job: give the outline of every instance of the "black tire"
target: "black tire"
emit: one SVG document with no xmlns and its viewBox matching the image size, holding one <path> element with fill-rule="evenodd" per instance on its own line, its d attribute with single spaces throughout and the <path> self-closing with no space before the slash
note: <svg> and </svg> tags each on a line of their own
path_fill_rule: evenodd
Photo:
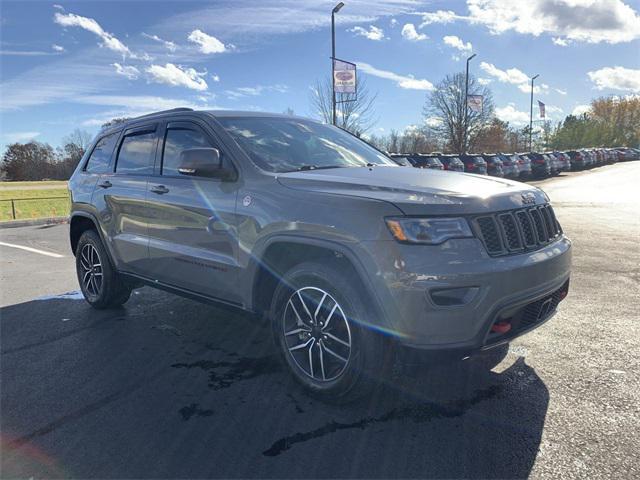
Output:
<svg viewBox="0 0 640 480">
<path fill-rule="evenodd" d="M 354 400 L 371 391 L 385 371 L 385 367 L 391 364 L 391 347 L 381 336 L 365 326 L 366 319 L 372 314 L 365 306 L 363 295 L 358 289 L 359 281 L 348 276 L 337 267 L 314 262 L 305 262 L 294 267 L 284 275 L 275 291 L 270 311 L 271 323 L 276 345 L 286 366 L 296 381 L 306 390 L 314 396 L 331 403 L 343 403 Z M 287 330 L 291 331 L 291 321 L 299 320 L 294 308 L 303 312 L 305 328 L 312 328 L 312 333 L 303 332 L 293 335 L 284 335 Z M 293 343 L 311 341 L 311 346 L 300 351 L 290 352 Z M 339 337 L 345 342 L 350 335 L 348 359 L 344 343 L 333 340 Z M 304 303 L 308 305 L 306 312 L 300 296 L 295 292 L 302 292 Z M 344 365 L 335 353 L 348 360 Z M 323 293 L 329 294 L 320 302 Z M 311 362 L 316 365 L 308 368 Z M 324 333 L 330 333 L 329 339 Z M 335 311 L 331 317 L 330 310 Z M 288 305 L 291 299 L 293 306 Z M 322 302 L 322 308 L 317 307 Z"/>
<path fill-rule="evenodd" d="M 129 299 L 132 289 L 130 285 L 123 280 L 111 264 L 109 257 L 98 234 L 93 230 L 86 230 L 81 236 L 76 247 L 76 270 L 81 290 L 87 302 L 96 309 L 105 309 L 119 307 Z M 87 271 L 90 266 L 93 272 Z"/>
</svg>

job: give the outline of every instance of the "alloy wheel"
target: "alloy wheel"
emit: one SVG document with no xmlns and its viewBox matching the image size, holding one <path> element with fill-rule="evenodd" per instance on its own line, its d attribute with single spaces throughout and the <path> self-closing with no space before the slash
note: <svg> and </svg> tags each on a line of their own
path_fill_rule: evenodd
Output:
<svg viewBox="0 0 640 480">
<path fill-rule="evenodd" d="M 295 365 L 306 375 L 320 382 L 328 382 L 336 379 L 344 372 L 350 360 L 352 343 L 351 332 L 347 318 L 342 308 L 333 296 L 320 288 L 312 287 L 305 287 L 297 290 L 290 296 L 283 313 L 283 331 L 284 343 Z"/>
<path fill-rule="evenodd" d="M 81 281 L 85 291 L 90 297 L 98 297 L 101 293 L 103 282 L 103 270 L 101 260 L 98 251 L 92 244 L 89 243 L 84 245 L 81 251 L 80 256 Z"/>
</svg>

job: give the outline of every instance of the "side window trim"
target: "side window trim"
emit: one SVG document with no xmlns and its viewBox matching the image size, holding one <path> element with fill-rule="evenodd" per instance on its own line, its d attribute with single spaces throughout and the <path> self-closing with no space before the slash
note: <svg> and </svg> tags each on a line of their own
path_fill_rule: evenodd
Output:
<svg viewBox="0 0 640 480">
<path fill-rule="evenodd" d="M 126 129 L 122 132 L 118 141 L 118 146 L 116 150 L 115 161 L 113 161 L 113 167 L 110 172 L 118 176 L 117 166 L 122 146 L 127 137 L 141 135 L 149 133 L 155 133 L 154 140 L 155 138 L 154 156 L 153 154 L 154 164 L 150 165 L 151 169 L 151 172 L 142 174 L 130 173 L 131 172 L 120 173 L 120 175 L 126 175 L 147 176 L 153 174 L 154 166 L 157 159 L 158 143 L 158 123 L 136 126 Z"/>
<path fill-rule="evenodd" d="M 115 141 L 115 145 L 118 145 L 120 140 L 121 130 L 117 130 L 98 137 L 89 150 L 85 153 L 86 157 L 82 162 L 81 172 L 87 172 L 87 168 L 92 157 L 94 152 L 100 143 L 102 141 L 108 137 L 115 135 L 116 137 Z M 111 171 L 109 168 L 114 158 L 114 153 L 117 148 L 113 148 L 104 172 L 102 173 L 110 173 Z"/>
</svg>

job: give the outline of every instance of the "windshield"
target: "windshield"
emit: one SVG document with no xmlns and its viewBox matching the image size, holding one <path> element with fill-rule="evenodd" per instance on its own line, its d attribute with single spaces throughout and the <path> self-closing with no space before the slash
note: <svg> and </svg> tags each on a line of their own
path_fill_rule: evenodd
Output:
<svg viewBox="0 0 640 480">
<path fill-rule="evenodd" d="M 335 127 L 301 119 L 284 117 L 219 117 L 218 120 L 258 167 L 271 172 L 283 172 L 321 168 L 359 167 L 371 165 L 399 166 L 382 153 L 348 133 Z"/>
</svg>

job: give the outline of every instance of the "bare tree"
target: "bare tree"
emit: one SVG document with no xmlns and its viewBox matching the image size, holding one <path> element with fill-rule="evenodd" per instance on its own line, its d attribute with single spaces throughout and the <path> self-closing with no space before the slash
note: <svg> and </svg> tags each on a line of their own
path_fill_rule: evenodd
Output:
<svg viewBox="0 0 640 480">
<path fill-rule="evenodd" d="M 76 129 L 73 132 L 62 139 L 62 145 L 72 144 L 76 146 L 84 152 L 88 148 L 90 144 L 92 139 L 92 135 L 88 132 L 84 130 Z"/>
<path fill-rule="evenodd" d="M 338 103 L 336 108 L 337 112 L 337 126 L 349 131 L 355 135 L 359 136 L 370 130 L 377 121 L 374 117 L 374 103 L 378 94 L 372 94 L 368 88 L 366 81 L 359 76 L 356 81 L 357 94 L 337 94 Z M 330 78 L 321 81 L 317 81 L 310 98 L 311 106 L 319 116 L 327 123 L 332 123 L 332 82 Z"/>
<path fill-rule="evenodd" d="M 468 133 L 465 140 L 465 74 L 462 72 L 451 75 L 447 75 L 429 96 L 423 111 L 424 116 L 431 119 L 435 118 L 441 121 L 432 129 L 446 141 L 448 149 L 459 154 L 473 149 L 480 134 L 487 127 L 494 115 L 494 106 L 491 91 L 487 88 L 479 85 L 473 76 L 469 76 L 469 95 L 483 95 L 483 112 L 468 112 Z"/>
</svg>

